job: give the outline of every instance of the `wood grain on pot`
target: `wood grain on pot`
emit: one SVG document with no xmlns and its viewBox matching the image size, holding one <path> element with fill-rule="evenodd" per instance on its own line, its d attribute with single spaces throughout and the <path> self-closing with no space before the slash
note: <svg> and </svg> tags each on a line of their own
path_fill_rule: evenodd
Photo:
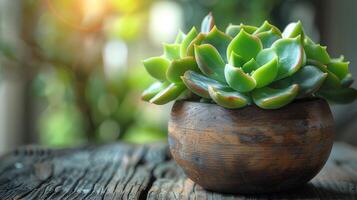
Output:
<svg viewBox="0 0 357 200">
<path fill-rule="evenodd" d="M 171 153 L 176 161 L 191 179 L 205 188 L 216 191 L 231 193 L 272 192 L 299 186 L 313 178 L 321 169 L 329 156 L 333 141 L 334 125 L 332 116 L 328 104 L 323 100 L 315 99 L 297 101 L 279 110 L 264 110 L 254 106 L 236 110 L 229 110 L 213 104 L 183 101 L 176 102 L 173 107 L 169 124 L 169 142 Z"/>
</svg>

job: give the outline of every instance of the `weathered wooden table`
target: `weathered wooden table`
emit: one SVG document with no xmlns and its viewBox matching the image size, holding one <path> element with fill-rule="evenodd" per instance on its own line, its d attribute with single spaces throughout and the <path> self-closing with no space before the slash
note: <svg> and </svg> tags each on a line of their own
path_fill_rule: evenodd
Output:
<svg viewBox="0 0 357 200">
<path fill-rule="evenodd" d="M 86 147 L 74 149 L 64 149 L 52 150 L 34 146 L 23 147 L 5 156 L 0 159 L 0 199 L 135 199 L 257 199 L 357 199 L 357 150 L 340 142 L 335 144 L 330 158 L 323 170 L 308 185 L 295 190 L 282 193 L 266 195 L 226 195 L 206 191 L 185 177 L 183 172 L 170 157 L 166 144 L 156 144 L 140 146 L 116 143 L 97 147 Z"/>
</svg>

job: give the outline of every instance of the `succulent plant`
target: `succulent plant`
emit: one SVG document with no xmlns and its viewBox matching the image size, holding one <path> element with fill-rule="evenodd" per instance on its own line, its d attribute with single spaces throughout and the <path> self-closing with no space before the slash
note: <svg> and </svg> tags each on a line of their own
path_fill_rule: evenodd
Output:
<svg viewBox="0 0 357 200">
<path fill-rule="evenodd" d="M 341 103 L 349 103 L 356 99 L 357 91 L 349 86 L 354 82 L 348 70 L 349 62 L 345 61 L 343 55 L 339 58 L 331 58 L 325 47 L 312 41 L 305 33 L 301 22 L 291 23 L 281 32 L 278 28 L 266 21 L 259 27 L 242 24 L 238 25 L 229 25 L 225 32 L 220 31 L 214 24 L 213 16 L 210 14 L 203 19 L 201 33 L 194 27 L 186 34 L 179 32 L 174 44 L 164 44 L 164 52 L 162 56 L 149 58 L 142 62 L 150 75 L 158 80 L 143 93 L 142 98 L 152 103 L 162 105 L 179 98 L 184 98 L 189 93 L 199 97 L 204 101 L 211 101 L 223 107 L 232 109 L 239 108 L 254 104 L 264 109 L 275 109 L 283 107 L 296 99 L 315 96 L 324 98 L 332 102 Z"/>
</svg>

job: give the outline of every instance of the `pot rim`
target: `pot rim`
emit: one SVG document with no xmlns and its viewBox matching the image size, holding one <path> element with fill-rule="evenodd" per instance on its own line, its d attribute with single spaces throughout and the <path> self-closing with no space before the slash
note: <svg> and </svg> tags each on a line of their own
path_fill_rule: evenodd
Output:
<svg viewBox="0 0 357 200">
<path fill-rule="evenodd" d="M 263 110 L 273 110 L 271 111 L 277 110 L 288 107 L 289 105 L 299 103 L 306 102 L 323 101 L 324 101 L 329 105 L 327 100 L 324 99 L 319 97 L 303 97 L 305 98 L 296 99 L 291 102 L 288 104 L 280 108 L 276 109 L 264 109 L 259 107 L 255 104 L 253 103 L 244 107 L 235 109 L 231 109 L 225 108 L 215 103 L 203 102 L 193 100 L 189 99 L 181 99 L 174 101 L 174 103 L 178 102 L 182 102 L 196 104 L 208 104 L 214 106 L 215 106 L 229 110 L 239 110 L 241 109 L 254 107 Z"/>
</svg>

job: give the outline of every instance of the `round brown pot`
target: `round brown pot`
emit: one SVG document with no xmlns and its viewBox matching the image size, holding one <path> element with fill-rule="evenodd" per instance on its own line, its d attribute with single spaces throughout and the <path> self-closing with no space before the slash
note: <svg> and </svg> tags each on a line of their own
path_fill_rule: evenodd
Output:
<svg viewBox="0 0 357 200">
<path fill-rule="evenodd" d="M 177 101 L 173 107 L 169 123 L 169 144 L 171 153 L 178 164 L 182 167 L 189 178 L 206 189 L 218 192 L 229 193 L 261 193 L 274 192 L 294 188 L 306 183 L 318 173 L 328 158 L 333 144 L 334 126 L 333 118 L 328 104 L 322 99 L 308 99 L 296 101 L 278 110 L 264 110 L 252 105 L 242 109 L 232 110 L 226 109 L 214 104 L 183 101 Z"/>
</svg>

